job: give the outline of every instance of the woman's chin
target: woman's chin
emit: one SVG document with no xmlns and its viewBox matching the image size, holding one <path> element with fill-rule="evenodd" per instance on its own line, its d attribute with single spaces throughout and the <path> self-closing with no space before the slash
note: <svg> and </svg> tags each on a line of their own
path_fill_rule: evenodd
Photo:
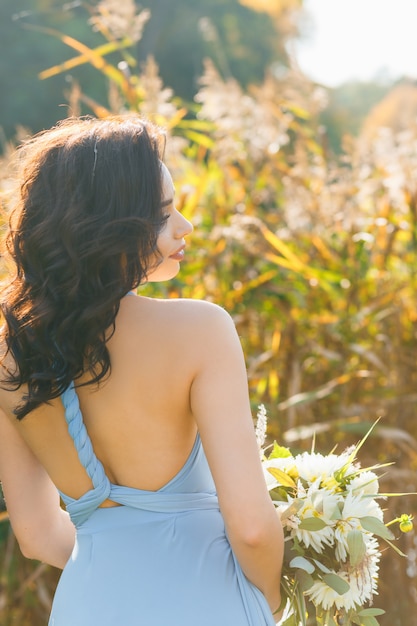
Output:
<svg viewBox="0 0 417 626">
<path fill-rule="evenodd" d="M 175 262 L 176 267 L 164 268 L 160 267 L 148 275 L 147 282 L 161 282 L 168 281 L 174 278 L 178 275 L 180 268 L 180 262 Z M 174 263 L 171 264 L 174 265 Z"/>
</svg>

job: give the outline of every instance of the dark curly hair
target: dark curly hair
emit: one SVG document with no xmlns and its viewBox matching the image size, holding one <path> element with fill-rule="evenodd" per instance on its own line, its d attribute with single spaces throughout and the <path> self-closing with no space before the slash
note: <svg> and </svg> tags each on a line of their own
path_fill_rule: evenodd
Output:
<svg viewBox="0 0 417 626">
<path fill-rule="evenodd" d="M 69 119 L 29 140 L 18 150 L 20 194 L 10 218 L 6 247 L 15 267 L 15 273 L 4 290 L 0 305 L 4 317 L 3 340 L 16 365 L 14 371 L 8 370 L 2 382 L 7 388 L 16 390 L 25 384 L 28 390 L 15 413 L 19 420 L 37 407 L 61 395 L 71 382 L 89 373 L 88 385 L 97 383 L 110 373 L 110 359 L 106 344 L 113 333 L 121 298 L 145 280 L 151 264 L 158 263 L 157 238 L 164 223 L 162 201 L 161 163 L 165 137 L 160 129 L 137 117 L 128 116 L 103 119 L 85 118 Z"/>
</svg>

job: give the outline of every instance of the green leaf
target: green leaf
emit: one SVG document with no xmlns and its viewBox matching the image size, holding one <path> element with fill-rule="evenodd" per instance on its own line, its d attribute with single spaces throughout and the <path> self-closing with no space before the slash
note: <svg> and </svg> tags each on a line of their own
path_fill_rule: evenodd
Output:
<svg viewBox="0 0 417 626">
<path fill-rule="evenodd" d="M 285 487 L 289 487 L 296 490 L 296 485 L 292 478 L 287 474 L 283 471 L 277 468 L 272 467 L 268 467 L 267 470 L 281 485 Z"/>
<path fill-rule="evenodd" d="M 366 552 L 366 547 L 362 532 L 358 530 L 351 530 L 347 535 L 346 540 L 347 538 L 348 549 L 350 557 L 351 566 L 355 567 L 362 561 Z"/>
<path fill-rule="evenodd" d="M 292 567 L 295 568 L 299 568 L 309 573 L 310 574 L 314 572 L 315 568 L 313 564 L 302 556 L 297 556 L 291 560 L 289 564 L 291 568 Z"/>
<path fill-rule="evenodd" d="M 298 528 L 302 530 L 313 531 L 320 530 L 326 527 L 327 525 L 322 519 L 314 517 L 309 517 L 311 518 L 306 518 L 302 520 L 298 527 Z"/>
<path fill-rule="evenodd" d="M 361 526 L 366 530 L 384 539 L 393 539 L 394 537 L 392 533 L 384 524 L 384 523 L 377 518 L 372 516 L 367 516 L 360 518 Z"/>
<path fill-rule="evenodd" d="M 336 574 L 332 573 L 323 575 L 323 581 L 330 587 L 340 595 L 347 593 L 350 589 L 350 585 L 346 581 Z"/>
<path fill-rule="evenodd" d="M 311 588 L 311 587 L 314 583 L 314 580 L 312 576 L 307 572 L 302 569 L 299 569 L 296 574 L 296 578 L 298 582 L 300 589 L 304 592 Z"/>
<path fill-rule="evenodd" d="M 356 614 L 359 616 L 377 616 L 385 614 L 385 611 L 381 609 L 375 608 L 365 608 L 367 609 L 363 609 Z"/>
<path fill-rule="evenodd" d="M 296 537 L 293 538 L 293 543 L 286 541 L 284 547 L 284 557 L 287 563 L 296 556 L 305 556 L 305 549 L 298 541 Z"/>
<path fill-rule="evenodd" d="M 375 617 L 371 616 L 367 616 L 365 617 L 361 617 L 361 626 L 379 626 L 379 624 Z"/>
<path fill-rule="evenodd" d="M 279 458 L 286 458 L 291 457 L 293 456 L 289 448 L 282 446 L 278 445 L 276 441 L 274 441 L 273 448 L 269 456 L 268 457 L 269 461 L 270 459 Z"/>
</svg>

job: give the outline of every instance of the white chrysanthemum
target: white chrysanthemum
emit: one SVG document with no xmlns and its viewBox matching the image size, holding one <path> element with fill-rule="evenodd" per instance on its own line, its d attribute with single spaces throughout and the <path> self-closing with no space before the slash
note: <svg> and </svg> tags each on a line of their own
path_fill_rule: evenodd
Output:
<svg viewBox="0 0 417 626">
<path fill-rule="evenodd" d="M 326 526 L 320 530 L 310 531 L 299 528 L 295 515 L 291 523 L 291 519 L 288 517 L 287 524 L 293 523 L 293 527 L 291 530 L 291 537 L 297 537 L 298 541 L 306 548 L 312 547 L 320 555 L 324 550 L 326 545 L 328 546 L 332 546 L 334 541 L 334 534 L 333 530 L 330 526 Z"/>
<path fill-rule="evenodd" d="M 351 520 L 353 517 L 358 519 L 369 516 L 375 517 L 381 521 L 383 520 L 383 513 L 378 503 L 372 497 L 363 497 L 360 495 L 355 495 L 350 491 L 345 495 L 341 518 L 344 520 Z"/>
<path fill-rule="evenodd" d="M 355 495 L 363 494 L 370 495 L 376 495 L 379 490 L 379 483 L 378 478 L 376 474 L 370 471 L 363 471 L 353 478 L 348 486 L 348 490 L 352 492 Z"/>
<path fill-rule="evenodd" d="M 320 478 L 320 482 L 327 481 L 337 472 L 338 472 L 347 464 L 349 457 L 349 453 L 345 452 L 339 455 L 331 454 L 324 456 L 318 453 L 303 453 L 295 457 L 296 465 L 301 478 L 310 483 L 314 482 Z M 351 465 L 346 470 L 347 477 L 358 470 L 355 466 Z"/>
<path fill-rule="evenodd" d="M 306 548 L 312 547 L 317 553 L 322 553 L 326 545 L 331 547 L 334 543 L 334 534 L 333 527 L 335 522 L 331 520 L 331 514 L 337 504 L 337 500 L 333 494 L 324 490 L 317 492 L 317 485 L 313 484 L 305 491 L 300 485 L 299 487 L 297 500 L 302 500 L 302 504 L 297 513 L 283 520 L 283 526 L 288 529 L 291 537 L 297 537 L 298 541 Z M 307 530 L 300 527 L 301 522 L 309 519 L 319 519 L 325 523 L 325 527 L 315 530 Z M 294 500 L 288 497 L 289 504 Z"/>
<path fill-rule="evenodd" d="M 305 593 L 313 603 L 316 606 L 326 610 L 336 606 L 339 604 L 339 608 L 343 607 L 347 609 L 355 607 L 355 603 L 350 590 L 343 595 L 339 595 L 334 589 L 330 587 L 322 580 L 316 580 L 313 584 Z M 347 581 L 347 576 L 343 573 L 339 573 L 340 577 Z"/>
<path fill-rule="evenodd" d="M 334 530 L 335 544 L 335 557 L 341 563 L 346 561 L 349 553 L 349 550 L 347 538 L 350 531 L 355 530 L 359 530 L 363 532 L 361 523 L 361 519 L 365 517 L 374 517 L 381 521 L 383 520 L 383 513 L 377 502 L 373 499 L 369 497 L 354 496 L 350 491 L 345 497 L 342 510 L 341 519 L 337 520 Z M 370 535 L 364 531 L 363 535 L 365 542 L 369 542 Z"/>
<path fill-rule="evenodd" d="M 377 586 L 379 565 L 378 565 L 380 556 L 379 553 L 367 551 L 367 553 L 362 563 L 360 568 L 356 568 L 349 573 L 349 582 L 353 595 L 359 599 L 358 604 L 361 605 L 372 599 L 373 595 L 377 593 Z"/>
<path fill-rule="evenodd" d="M 337 521 L 336 526 L 334 530 L 335 544 L 335 556 L 338 562 L 342 563 L 346 561 L 349 553 L 349 549 L 347 539 L 349 532 L 353 530 L 362 530 L 359 518 L 352 518 L 348 520 L 341 520 Z"/>
<path fill-rule="evenodd" d="M 378 564 L 380 556 L 377 541 L 373 538 L 369 538 L 365 555 L 362 561 L 357 567 L 337 572 L 337 575 L 348 583 L 350 587 L 346 593 L 340 595 L 323 581 L 319 580 L 314 582 L 311 588 L 305 593 L 315 605 L 327 610 L 333 607 L 340 609 L 350 610 L 364 605 L 376 593 L 378 572 Z"/>
<path fill-rule="evenodd" d="M 340 511 L 343 504 L 343 496 L 339 493 L 335 492 L 331 489 L 326 489 L 320 486 L 320 477 L 308 487 L 304 492 L 304 497 L 309 499 L 313 508 L 326 523 L 333 526 L 337 517 L 336 513 Z M 299 487 L 298 497 L 300 497 L 302 491 Z M 298 484 L 300 488 L 300 482 Z"/>
</svg>

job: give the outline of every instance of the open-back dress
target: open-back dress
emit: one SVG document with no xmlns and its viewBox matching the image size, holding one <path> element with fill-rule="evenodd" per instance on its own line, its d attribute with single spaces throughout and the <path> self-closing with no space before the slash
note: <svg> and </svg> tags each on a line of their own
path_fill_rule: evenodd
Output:
<svg viewBox="0 0 417 626">
<path fill-rule="evenodd" d="M 275 622 L 264 596 L 244 575 L 234 555 L 226 535 L 224 521 L 220 512 L 214 482 L 198 435 L 186 463 L 173 479 L 158 491 L 148 491 L 112 484 L 94 453 L 82 416 L 75 388 L 72 384 L 62 396 L 68 427 L 80 460 L 92 482 L 93 488 L 77 500 L 61 494 L 76 529 L 76 542 L 71 556 L 62 573 L 54 599 L 49 626 L 275 626 Z M 107 498 L 122 506 L 99 507 Z"/>
</svg>

